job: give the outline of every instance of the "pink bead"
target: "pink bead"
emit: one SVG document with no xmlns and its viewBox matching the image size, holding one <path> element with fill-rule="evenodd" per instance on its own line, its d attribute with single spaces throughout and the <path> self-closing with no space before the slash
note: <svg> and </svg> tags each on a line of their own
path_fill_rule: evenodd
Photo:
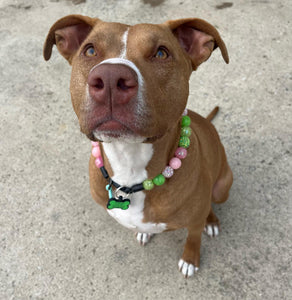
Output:
<svg viewBox="0 0 292 300">
<path fill-rule="evenodd" d="M 177 149 L 175 153 L 175 156 L 180 159 L 184 159 L 187 155 L 187 150 L 185 148 L 181 147 L 177 148 Z"/>
<path fill-rule="evenodd" d="M 174 169 L 179 169 L 181 167 L 181 163 L 182 164 L 180 159 L 176 157 L 175 157 L 171 159 L 169 163 L 169 166 L 173 168 Z"/>
<path fill-rule="evenodd" d="M 100 156 L 101 156 L 101 152 L 99 147 L 93 147 L 92 150 L 92 155 L 96 158 Z"/>
<path fill-rule="evenodd" d="M 97 157 L 95 161 L 95 165 L 99 168 L 100 168 L 104 166 L 102 157 Z"/>
<path fill-rule="evenodd" d="M 99 142 L 97 142 L 91 141 L 92 146 L 95 147 L 99 147 Z"/>
<path fill-rule="evenodd" d="M 166 167 L 162 173 L 162 174 L 165 178 L 169 178 L 173 176 L 174 172 L 173 168 L 169 166 L 166 166 Z"/>
</svg>

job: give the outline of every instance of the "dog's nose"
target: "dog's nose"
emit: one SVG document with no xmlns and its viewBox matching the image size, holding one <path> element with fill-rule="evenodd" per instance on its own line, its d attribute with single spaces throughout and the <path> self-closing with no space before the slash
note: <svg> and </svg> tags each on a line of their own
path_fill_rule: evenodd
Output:
<svg viewBox="0 0 292 300">
<path fill-rule="evenodd" d="M 108 104 L 109 102 L 113 105 L 124 105 L 126 104 L 137 95 L 138 89 L 138 81 L 137 76 L 134 70 L 127 66 L 119 64 L 101 64 L 93 69 L 90 73 L 88 77 L 89 94 L 93 100 L 101 104 Z"/>
</svg>

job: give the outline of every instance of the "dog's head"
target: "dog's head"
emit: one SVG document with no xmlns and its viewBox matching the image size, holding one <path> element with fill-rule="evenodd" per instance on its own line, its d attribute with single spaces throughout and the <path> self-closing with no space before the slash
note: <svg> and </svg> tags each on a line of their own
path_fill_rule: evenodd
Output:
<svg viewBox="0 0 292 300">
<path fill-rule="evenodd" d="M 171 21 L 158 25 L 148 24 L 141 24 L 130 26 L 125 24 L 104 22 L 99 19 L 78 15 L 69 15 L 59 20 L 51 27 L 44 45 L 44 59 L 49 61 L 54 43 L 58 50 L 72 66 L 71 84 L 70 89 L 73 106 L 79 120 L 81 131 L 93 140 L 111 141 L 113 139 L 120 139 L 129 141 L 150 142 L 164 135 L 164 133 L 177 123 L 186 105 L 189 91 L 188 81 L 192 71 L 209 58 L 213 50 L 219 47 L 226 63 L 228 63 L 228 54 L 225 45 L 216 29 L 204 20 L 198 19 L 183 19 Z"/>
</svg>

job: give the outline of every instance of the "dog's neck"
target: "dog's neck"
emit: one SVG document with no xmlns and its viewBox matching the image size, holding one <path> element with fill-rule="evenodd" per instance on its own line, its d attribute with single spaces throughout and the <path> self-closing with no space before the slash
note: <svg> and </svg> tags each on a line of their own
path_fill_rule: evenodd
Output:
<svg viewBox="0 0 292 300">
<path fill-rule="evenodd" d="M 119 183 L 120 185 L 129 186 L 143 182 L 146 178 L 152 178 L 161 173 L 167 164 L 177 148 L 178 142 L 180 135 L 180 123 L 168 130 L 164 136 L 152 143 L 127 143 L 119 141 L 108 143 L 104 143 L 102 144 L 105 156 L 105 163 L 111 174 L 113 180 Z"/>
<path fill-rule="evenodd" d="M 120 184 L 120 185 L 129 186 L 140 183 L 147 178 L 147 174 L 146 167 L 151 159 L 153 155 L 153 148 L 152 144 L 134 143 L 126 143 L 119 141 L 108 143 L 103 143 L 103 147 L 105 155 L 110 165 L 112 172 L 112 179 Z"/>
</svg>

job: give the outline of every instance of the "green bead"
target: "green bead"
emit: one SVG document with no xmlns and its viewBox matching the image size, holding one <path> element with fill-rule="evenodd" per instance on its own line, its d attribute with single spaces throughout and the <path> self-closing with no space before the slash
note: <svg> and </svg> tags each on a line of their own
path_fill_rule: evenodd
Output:
<svg viewBox="0 0 292 300">
<path fill-rule="evenodd" d="M 190 144 L 190 139 L 187 137 L 186 136 L 182 136 L 179 141 L 179 146 L 184 148 L 188 148 Z"/>
<path fill-rule="evenodd" d="M 153 189 L 154 185 L 153 181 L 149 179 L 148 179 L 143 182 L 143 186 L 145 190 L 149 190 Z"/>
<path fill-rule="evenodd" d="M 183 116 L 182 119 L 181 123 L 182 127 L 190 126 L 191 122 L 191 120 L 189 116 Z"/>
<path fill-rule="evenodd" d="M 158 186 L 163 185 L 165 182 L 165 177 L 161 174 L 157 175 L 153 180 L 153 183 Z"/>
<path fill-rule="evenodd" d="M 186 126 L 184 127 L 182 127 L 181 130 L 181 136 L 184 136 L 189 137 L 190 136 L 192 131 L 190 127 Z"/>
</svg>

